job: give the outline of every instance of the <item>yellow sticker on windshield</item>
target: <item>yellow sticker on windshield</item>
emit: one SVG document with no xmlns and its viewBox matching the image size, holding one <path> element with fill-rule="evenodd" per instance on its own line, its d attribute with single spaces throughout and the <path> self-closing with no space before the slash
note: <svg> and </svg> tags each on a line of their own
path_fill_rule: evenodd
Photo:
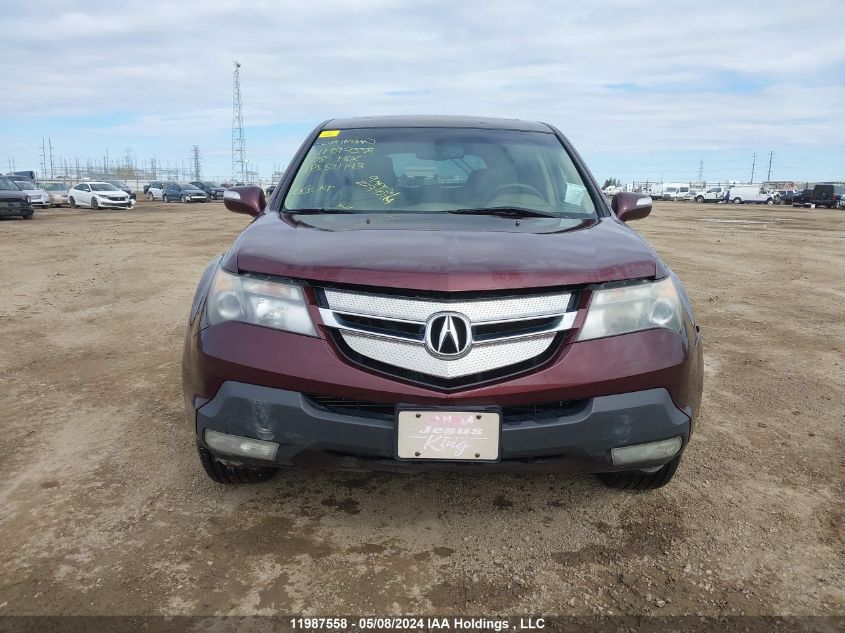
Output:
<svg viewBox="0 0 845 633">
<path fill-rule="evenodd" d="M 340 130 L 324 130 L 319 133 L 319 138 L 330 137 L 335 137 L 339 135 L 340 134 Z"/>
</svg>

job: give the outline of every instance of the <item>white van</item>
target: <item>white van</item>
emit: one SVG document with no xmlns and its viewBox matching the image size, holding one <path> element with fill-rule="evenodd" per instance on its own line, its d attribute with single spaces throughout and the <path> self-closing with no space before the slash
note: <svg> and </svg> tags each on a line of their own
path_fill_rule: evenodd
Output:
<svg viewBox="0 0 845 633">
<path fill-rule="evenodd" d="M 731 188 L 728 195 L 728 199 L 735 204 L 749 203 L 766 204 L 772 205 L 776 203 L 778 199 L 777 193 L 769 191 L 763 187 L 754 185 L 743 185 L 741 186 L 735 186 Z"/>
<path fill-rule="evenodd" d="M 662 192 L 662 200 L 683 200 L 690 199 L 690 187 L 688 184 L 678 183 L 665 183 Z"/>
</svg>

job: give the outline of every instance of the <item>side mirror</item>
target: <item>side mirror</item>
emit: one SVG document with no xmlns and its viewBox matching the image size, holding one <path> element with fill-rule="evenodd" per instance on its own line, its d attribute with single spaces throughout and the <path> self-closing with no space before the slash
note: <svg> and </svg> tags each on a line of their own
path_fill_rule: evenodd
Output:
<svg viewBox="0 0 845 633">
<path fill-rule="evenodd" d="M 620 192 L 613 197 L 611 207 L 621 221 L 626 222 L 633 220 L 644 218 L 650 214 L 652 210 L 652 199 L 650 196 L 631 192 Z"/>
<path fill-rule="evenodd" d="M 223 195 L 224 206 L 229 210 L 238 213 L 242 213 L 257 217 L 263 213 L 266 206 L 266 200 L 264 192 L 260 187 L 254 186 L 243 186 L 228 188 Z"/>
</svg>

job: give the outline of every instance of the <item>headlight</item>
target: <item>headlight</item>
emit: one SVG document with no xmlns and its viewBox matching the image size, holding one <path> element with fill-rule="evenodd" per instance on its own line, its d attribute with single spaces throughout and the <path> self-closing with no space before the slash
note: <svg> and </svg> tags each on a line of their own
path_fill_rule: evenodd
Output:
<svg viewBox="0 0 845 633">
<path fill-rule="evenodd" d="M 594 291 L 585 322 L 578 337 L 579 341 L 587 340 L 655 328 L 664 328 L 678 331 L 682 330 L 682 309 L 679 297 L 671 276 L 659 281 Z"/>
<path fill-rule="evenodd" d="M 308 313 L 302 288 L 294 284 L 232 274 L 218 268 L 208 295 L 206 311 L 208 319 L 212 325 L 227 321 L 238 321 L 316 337 L 316 331 Z"/>
</svg>

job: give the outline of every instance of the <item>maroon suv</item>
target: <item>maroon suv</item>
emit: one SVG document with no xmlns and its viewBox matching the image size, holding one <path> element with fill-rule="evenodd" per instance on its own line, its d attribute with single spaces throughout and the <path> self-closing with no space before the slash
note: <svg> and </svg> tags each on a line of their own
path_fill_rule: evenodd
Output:
<svg viewBox="0 0 845 633">
<path fill-rule="evenodd" d="M 579 156 L 558 130 L 544 123 L 462 117 L 375 117 L 331 120 L 319 126 L 305 141 L 268 203 L 259 187 L 233 187 L 223 195 L 228 209 L 255 217 L 226 253 L 212 261 L 201 278 L 192 306 L 182 361 L 185 402 L 203 466 L 211 479 L 226 484 L 268 479 L 279 466 L 413 470 L 596 472 L 610 487 L 652 489 L 671 480 L 694 427 L 702 390 L 702 339 L 682 284 L 643 238 L 624 223 L 650 214 L 651 198 L 620 192 L 610 206 Z"/>
</svg>

